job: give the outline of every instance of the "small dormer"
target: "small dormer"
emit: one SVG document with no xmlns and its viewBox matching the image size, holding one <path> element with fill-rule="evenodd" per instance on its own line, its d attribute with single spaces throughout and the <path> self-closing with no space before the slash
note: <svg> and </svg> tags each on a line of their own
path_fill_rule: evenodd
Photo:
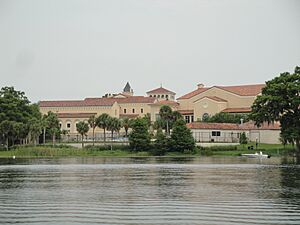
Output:
<svg viewBox="0 0 300 225">
<path fill-rule="evenodd" d="M 160 88 L 157 88 L 147 92 L 147 96 L 150 97 L 155 97 L 158 101 L 167 100 L 175 100 L 175 97 L 176 93 L 166 89 L 162 87 L 158 87 Z"/>
</svg>

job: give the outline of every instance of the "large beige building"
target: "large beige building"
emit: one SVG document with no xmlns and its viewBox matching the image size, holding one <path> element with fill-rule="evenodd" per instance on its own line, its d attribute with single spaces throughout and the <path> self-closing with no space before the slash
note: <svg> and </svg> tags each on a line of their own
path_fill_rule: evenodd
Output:
<svg viewBox="0 0 300 225">
<path fill-rule="evenodd" d="M 98 116 L 101 114 L 106 113 L 113 117 L 120 118 L 124 118 L 126 117 L 131 118 L 142 117 L 148 114 L 151 118 L 151 121 L 155 121 L 159 114 L 160 107 L 163 105 L 169 105 L 174 110 L 178 110 L 178 103 L 174 101 L 175 97 L 175 93 L 166 89 L 161 87 L 147 92 L 147 96 L 134 96 L 133 90 L 128 82 L 121 93 L 115 94 L 107 94 L 100 98 L 86 98 L 82 100 L 39 101 L 40 110 L 42 114 L 46 114 L 50 111 L 57 113 L 60 123 L 61 129 L 68 130 L 70 134 L 77 134 L 76 125 L 79 121 L 87 121 L 92 114 Z M 100 131 L 97 127 L 96 131 Z"/>
<path fill-rule="evenodd" d="M 197 89 L 179 98 L 175 102 L 175 97 L 176 93 L 161 87 L 155 89 L 147 92 L 145 96 L 135 96 L 132 88 L 128 82 L 121 93 L 115 94 L 106 94 L 100 98 L 86 98 L 82 100 L 58 101 L 39 101 L 40 111 L 45 114 L 49 111 L 56 112 L 59 118 L 61 129 L 68 130 L 70 134 L 77 134 L 76 125 L 79 121 L 87 121 L 91 115 L 98 115 L 106 113 L 113 117 L 122 118 L 133 118 L 145 116 L 146 114 L 150 115 L 151 121 L 155 121 L 159 115 L 159 111 L 162 105 L 169 105 L 174 110 L 178 110 L 184 117 L 187 123 L 202 120 L 204 117 L 213 115 L 220 112 L 239 113 L 251 112 L 251 106 L 255 99 L 261 92 L 264 84 L 252 85 L 228 86 L 221 86 L 205 87 L 202 84 L 198 85 Z"/>
<path fill-rule="evenodd" d="M 258 95 L 260 95 L 263 87 L 266 85 L 262 84 L 252 85 L 228 86 L 218 86 L 206 87 L 202 84 L 197 85 L 197 89 L 178 98 L 177 100 L 179 104 L 179 111 L 184 115 L 186 122 L 200 121 L 204 118 L 215 114 L 220 112 L 237 113 L 246 113 L 251 112 L 251 106 Z"/>
</svg>

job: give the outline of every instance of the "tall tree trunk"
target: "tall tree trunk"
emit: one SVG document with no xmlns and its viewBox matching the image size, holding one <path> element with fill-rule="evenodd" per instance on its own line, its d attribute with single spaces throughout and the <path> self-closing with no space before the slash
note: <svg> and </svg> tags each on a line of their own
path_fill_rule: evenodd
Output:
<svg viewBox="0 0 300 225">
<path fill-rule="evenodd" d="M 125 128 L 125 136 L 128 137 L 128 128 Z"/>
<path fill-rule="evenodd" d="M 104 144 L 106 144 L 106 129 L 104 127 Z"/>
<path fill-rule="evenodd" d="M 169 135 L 169 124 L 167 119 L 166 123 L 167 121 L 167 135 Z"/>
<path fill-rule="evenodd" d="M 92 133 L 93 137 L 93 145 L 94 147 L 95 139 L 95 131 L 94 133 L 95 129 L 94 127 L 93 130 L 93 135 Z"/>
<path fill-rule="evenodd" d="M 9 149 L 9 140 L 7 136 L 6 138 L 6 146 L 7 152 Z"/>
<path fill-rule="evenodd" d="M 84 135 L 82 133 L 82 150 L 84 147 Z"/>
<path fill-rule="evenodd" d="M 113 139 L 114 131 L 112 129 L 111 134 L 111 141 L 113 141 Z"/>
<path fill-rule="evenodd" d="M 44 127 L 43 130 L 43 143 L 45 146 L 46 133 L 46 127 Z"/>
</svg>

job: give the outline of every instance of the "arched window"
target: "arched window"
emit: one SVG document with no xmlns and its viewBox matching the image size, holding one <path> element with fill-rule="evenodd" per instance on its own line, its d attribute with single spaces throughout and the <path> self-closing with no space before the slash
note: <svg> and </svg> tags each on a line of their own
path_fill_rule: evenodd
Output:
<svg viewBox="0 0 300 225">
<path fill-rule="evenodd" d="M 202 117 L 202 121 L 204 121 L 209 118 L 209 114 L 208 113 L 204 113 Z"/>
</svg>

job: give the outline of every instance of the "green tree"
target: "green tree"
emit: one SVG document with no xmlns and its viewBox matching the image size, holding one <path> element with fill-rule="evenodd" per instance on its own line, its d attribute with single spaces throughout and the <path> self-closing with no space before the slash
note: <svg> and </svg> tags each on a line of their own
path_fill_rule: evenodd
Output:
<svg viewBox="0 0 300 225">
<path fill-rule="evenodd" d="M 93 144 L 94 147 L 95 139 L 95 130 L 97 126 L 97 123 L 95 115 L 93 115 L 88 119 L 88 123 L 89 125 L 92 129 Z"/>
<path fill-rule="evenodd" d="M 114 136 L 114 132 L 118 132 L 120 130 L 121 126 L 121 122 L 118 118 L 112 117 L 110 119 L 109 117 L 108 123 L 107 130 L 111 131 L 111 140 L 113 140 Z"/>
<path fill-rule="evenodd" d="M 164 155 L 168 150 L 170 146 L 170 141 L 168 137 L 164 134 L 161 128 L 159 128 L 156 133 L 155 138 L 153 154 L 156 155 Z"/>
<path fill-rule="evenodd" d="M 29 132 L 31 140 L 31 142 L 32 140 L 35 146 L 36 146 L 38 137 L 39 137 L 42 132 L 42 125 L 41 120 L 40 120 L 36 118 L 32 118 L 29 122 Z"/>
<path fill-rule="evenodd" d="M 124 127 L 125 131 L 125 136 L 128 137 L 128 131 L 131 126 L 131 121 L 132 123 L 131 119 L 130 119 L 126 117 L 126 119 L 125 117 L 122 121 L 122 127 Z"/>
<path fill-rule="evenodd" d="M 150 142 L 150 134 L 149 134 L 147 121 L 142 118 L 138 118 L 134 120 L 132 124 L 132 131 L 129 136 L 129 138 L 130 148 L 135 151 L 143 150 L 147 150 L 149 148 Z"/>
<path fill-rule="evenodd" d="M 192 151 L 193 150 L 195 146 L 195 142 L 190 129 L 186 127 L 185 121 L 183 120 L 178 120 L 174 123 L 171 137 L 171 144 L 172 150 L 183 152 L 186 150 Z"/>
<path fill-rule="evenodd" d="M 242 132 L 240 135 L 239 141 L 241 145 L 242 143 L 244 145 L 248 143 L 248 140 L 246 135 L 245 132 Z"/>
<path fill-rule="evenodd" d="M 243 119 L 243 122 L 248 122 L 249 120 L 249 114 L 245 113 L 240 114 L 234 113 L 233 114 L 231 113 L 221 112 L 209 117 L 204 118 L 204 122 L 221 123 L 234 123 L 239 124 Z"/>
<path fill-rule="evenodd" d="M 300 157 L 300 67 L 296 67 L 294 73 L 291 74 L 287 72 L 283 73 L 271 80 L 266 82 L 266 86 L 262 89 L 262 95 L 257 97 L 252 107 L 252 112 L 251 117 L 256 123 L 258 126 L 264 122 L 272 123 L 276 121 L 279 121 L 281 125 L 281 135 L 289 142 L 295 144 L 297 153 Z"/>
<path fill-rule="evenodd" d="M 164 122 L 165 120 L 166 126 L 166 134 L 169 135 L 170 133 L 170 122 L 172 118 L 172 111 L 171 107 L 167 105 L 163 105 L 160 109 L 159 113 L 160 117 Z"/>
<path fill-rule="evenodd" d="M 9 139 L 11 138 L 14 131 L 14 127 L 15 123 L 14 121 L 5 120 L 0 123 L 0 132 L 3 137 L 5 141 L 5 145 L 7 150 L 9 150 Z"/>
<path fill-rule="evenodd" d="M 46 114 L 42 116 L 41 123 L 43 131 L 43 144 L 47 143 L 46 142 L 46 130 L 48 127 L 48 121 L 47 114 Z"/>
<path fill-rule="evenodd" d="M 50 110 L 47 115 L 47 123 L 49 130 L 50 135 L 51 133 L 52 139 L 52 143 L 53 147 L 55 144 L 57 132 L 58 134 L 60 129 L 59 126 L 59 121 L 57 116 L 58 115 L 52 112 Z"/>
<path fill-rule="evenodd" d="M 87 133 L 89 131 L 89 127 L 88 123 L 84 122 L 85 121 L 81 121 L 77 123 L 76 126 L 77 132 L 81 135 L 82 139 L 81 137 L 82 141 L 82 148 L 84 148 L 84 137 Z"/>
<path fill-rule="evenodd" d="M 99 117 L 96 118 L 96 123 L 98 127 L 103 129 L 104 131 L 104 145 L 106 142 L 106 131 L 108 127 L 110 118 L 112 118 L 106 113 L 101 114 Z"/>
</svg>

